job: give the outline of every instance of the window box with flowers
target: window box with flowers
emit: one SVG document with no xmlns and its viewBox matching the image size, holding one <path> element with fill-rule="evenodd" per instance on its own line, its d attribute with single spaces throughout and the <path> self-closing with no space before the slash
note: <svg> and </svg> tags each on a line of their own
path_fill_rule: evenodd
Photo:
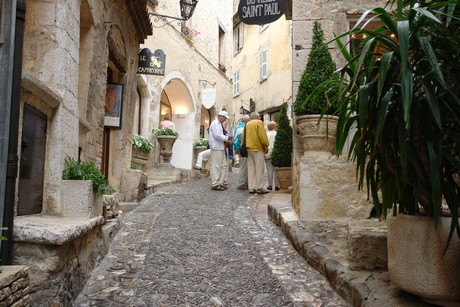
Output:
<svg viewBox="0 0 460 307">
<path fill-rule="evenodd" d="M 132 156 L 136 158 L 144 160 L 148 160 L 150 151 L 152 151 L 153 147 L 154 147 L 152 143 L 146 138 L 140 135 L 136 134 L 133 135 L 133 140 L 132 147 L 133 149 Z"/>
</svg>

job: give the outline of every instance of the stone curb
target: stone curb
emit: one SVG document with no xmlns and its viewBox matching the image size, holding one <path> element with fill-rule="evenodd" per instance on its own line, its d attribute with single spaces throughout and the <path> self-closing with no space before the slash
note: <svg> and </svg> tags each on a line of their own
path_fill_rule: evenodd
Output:
<svg viewBox="0 0 460 307">
<path fill-rule="evenodd" d="M 290 203 L 281 204 L 277 200 L 268 203 L 268 216 L 275 224 L 279 226 L 301 256 L 306 259 L 307 263 L 326 277 L 334 290 L 353 306 L 370 306 L 374 307 L 391 306 L 427 306 L 419 298 L 403 292 L 392 285 L 387 271 L 354 271 L 349 268 L 347 251 L 348 247 L 347 239 L 348 221 L 335 221 L 313 220 L 300 222 Z"/>
</svg>

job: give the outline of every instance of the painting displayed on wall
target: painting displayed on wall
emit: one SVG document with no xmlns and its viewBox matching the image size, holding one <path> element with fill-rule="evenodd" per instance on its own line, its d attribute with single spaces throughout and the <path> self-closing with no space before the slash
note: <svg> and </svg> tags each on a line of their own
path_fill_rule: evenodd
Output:
<svg viewBox="0 0 460 307">
<path fill-rule="evenodd" d="M 123 85 L 119 84 L 107 84 L 106 94 L 105 109 L 104 126 L 114 128 L 121 128 L 121 122 L 123 102 L 122 98 L 123 96 Z"/>
</svg>

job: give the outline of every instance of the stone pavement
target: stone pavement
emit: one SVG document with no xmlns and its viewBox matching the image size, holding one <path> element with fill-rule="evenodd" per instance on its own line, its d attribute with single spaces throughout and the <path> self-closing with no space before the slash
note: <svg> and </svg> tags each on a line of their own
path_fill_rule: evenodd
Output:
<svg viewBox="0 0 460 307">
<path fill-rule="evenodd" d="M 267 205 L 278 193 L 271 193 L 264 196 L 236 190 L 235 174 L 229 173 L 230 188 L 225 191 L 211 191 L 209 178 L 195 180 L 158 187 L 155 192 L 144 199 L 136 209 L 124 215 L 124 225 L 112 242 L 110 251 L 95 270 L 84 288 L 74 302 L 74 306 L 350 306 L 330 286 L 326 278 L 308 264 L 296 251 L 280 229 L 267 216 Z"/>
<path fill-rule="evenodd" d="M 280 227 L 296 249 L 307 261 L 310 265 L 327 277 L 332 287 L 348 302 L 353 306 L 384 307 L 402 306 L 406 307 L 415 306 L 420 307 L 433 305 L 422 302 L 419 298 L 404 292 L 394 287 L 391 283 L 388 271 L 382 270 L 369 271 L 363 270 L 351 270 L 348 258 L 348 221 L 318 220 L 299 221 L 290 203 L 290 194 L 282 193 L 270 193 L 264 199 L 260 206 L 268 206 L 268 213 L 271 219 Z M 361 221 L 365 224 L 370 224 L 366 221 Z M 358 222 L 353 221 L 354 226 Z"/>
</svg>

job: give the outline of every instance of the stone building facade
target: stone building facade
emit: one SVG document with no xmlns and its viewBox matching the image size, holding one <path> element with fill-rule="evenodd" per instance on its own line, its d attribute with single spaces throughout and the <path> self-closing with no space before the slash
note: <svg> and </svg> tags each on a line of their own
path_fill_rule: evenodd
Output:
<svg viewBox="0 0 460 307">
<path fill-rule="evenodd" d="M 79 190 L 77 181 L 70 183 L 62 179 L 65 159 L 69 157 L 75 160 L 94 162 L 102 171 L 119 194 L 113 197 L 126 198 L 125 183 L 135 171 L 130 169 L 131 157 L 132 123 L 134 118 L 134 98 L 137 94 L 137 58 L 139 46 L 152 32 L 146 0 L 26 0 L 19 121 L 19 168 L 14 209 L 13 244 L 13 264 L 27 265 L 30 269 L 30 298 L 32 306 L 55 305 L 68 306 L 84 284 L 91 271 L 108 250 L 109 237 L 119 223 L 117 219 L 111 224 L 103 217 L 102 206 L 95 208 L 95 204 L 102 201 L 94 201 L 91 185 Z M 117 127 L 109 127 L 104 124 L 107 84 L 122 84 L 121 100 L 124 105 L 119 114 L 120 122 Z M 88 197 L 78 192 L 74 194 L 71 205 L 66 201 L 69 191 L 88 191 Z"/>
<path fill-rule="evenodd" d="M 154 1 L 150 0 L 26 0 L 18 137 L 19 167 L 14 208 L 12 264 L 29 266 L 31 306 L 51 305 L 68 306 L 84 284 L 92 270 L 107 252 L 112 237 L 121 224 L 123 215 L 117 215 L 116 203 L 135 201 L 144 196 L 148 179 L 164 173 L 159 157 L 159 147 L 152 134 L 164 114 L 170 113 L 180 136 L 174 146 L 171 164 L 168 169 L 192 174 L 193 142 L 200 138 L 207 138 L 207 127 L 221 109 L 229 110 L 232 103 L 231 86 L 232 5 L 228 1 L 200 0 L 191 19 L 184 21 L 167 18 L 156 18 L 155 13 L 179 18 L 179 0 Z M 68 158 L 94 162 L 115 189 L 115 195 L 96 196 L 89 181 L 63 180 L 64 161 Z M 139 53 L 144 47 L 153 51 L 160 49 L 167 55 L 164 75 L 147 75 L 138 73 Z M 133 133 L 145 136 L 157 146 L 140 170 L 133 167 L 134 156 L 132 147 Z M 203 91 L 214 88 L 216 100 L 203 106 Z M 115 209 L 110 216 L 102 214 L 108 203 Z M 189 36 L 187 30 L 195 29 L 193 37 Z"/>
<path fill-rule="evenodd" d="M 156 144 L 155 149 L 150 158 L 148 170 L 149 178 L 155 178 L 161 175 L 162 164 L 158 154 L 159 144 L 153 139 L 152 131 L 159 128 L 159 123 L 165 114 L 169 114 L 180 136 L 174 144 L 171 165 L 177 170 L 187 171 L 192 169 L 193 157 L 193 142 L 201 138 L 207 138 L 209 125 L 221 109 L 229 110 L 232 104 L 231 89 L 231 70 L 232 56 L 231 49 L 232 41 L 231 2 L 222 0 L 199 0 L 191 19 L 182 21 L 152 15 L 153 34 L 140 46 L 154 52 L 159 49 L 163 51 L 166 56 L 166 61 L 164 75 L 152 75 L 138 74 L 137 78 L 140 97 L 141 118 L 134 125 L 134 132 L 146 137 Z M 149 10 L 153 13 L 175 17 L 180 16 L 179 7 L 179 1 L 173 0 L 158 1 L 158 5 L 151 5 Z M 203 92 L 215 90 L 215 103 L 203 106 Z"/>
<path fill-rule="evenodd" d="M 371 206 L 368 201 L 366 191 L 358 191 L 356 177 L 352 175 L 356 173 L 355 166 L 344 157 L 338 158 L 334 155 L 323 153 L 311 153 L 305 155 L 296 136 L 296 119 L 294 115 L 293 124 L 294 141 L 293 156 L 293 180 L 292 203 L 296 211 L 301 219 L 315 218 L 358 219 L 366 218 L 369 214 Z M 292 78 L 293 102 L 295 100 L 302 74 L 305 68 L 312 45 L 313 23 L 319 21 L 324 32 L 326 41 L 331 41 L 337 35 L 348 31 L 358 19 L 365 8 L 371 8 L 385 4 L 383 1 L 356 0 L 348 1 L 314 1 L 292 0 Z M 329 50 L 338 67 L 344 66 L 344 62 L 336 45 L 332 43 L 329 46 Z"/>
<path fill-rule="evenodd" d="M 240 111 L 241 106 L 245 114 L 252 111 L 260 112 L 265 123 L 271 120 L 277 121 L 277 116 L 281 105 L 284 101 L 292 105 L 292 68 L 291 35 L 292 31 L 289 10 L 275 22 L 264 25 L 250 25 L 242 23 L 237 12 L 239 1 L 233 0 L 233 7 L 233 104 L 232 115 L 237 119 L 244 115 Z"/>
</svg>

